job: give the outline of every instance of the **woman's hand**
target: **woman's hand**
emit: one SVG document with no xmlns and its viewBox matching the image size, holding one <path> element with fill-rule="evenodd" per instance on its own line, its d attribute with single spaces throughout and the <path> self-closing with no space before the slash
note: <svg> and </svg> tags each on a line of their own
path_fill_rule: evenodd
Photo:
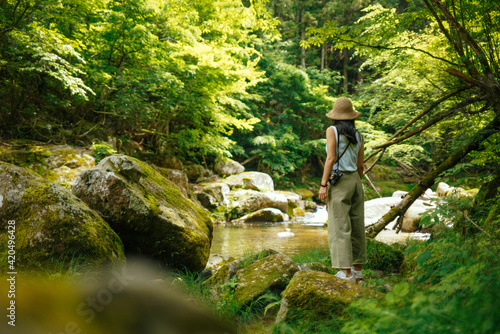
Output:
<svg viewBox="0 0 500 334">
<path fill-rule="evenodd" d="M 325 200 L 327 197 L 327 187 L 325 187 L 321 186 L 319 191 L 319 195 L 318 196 L 320 200 Z"/>
</svg>

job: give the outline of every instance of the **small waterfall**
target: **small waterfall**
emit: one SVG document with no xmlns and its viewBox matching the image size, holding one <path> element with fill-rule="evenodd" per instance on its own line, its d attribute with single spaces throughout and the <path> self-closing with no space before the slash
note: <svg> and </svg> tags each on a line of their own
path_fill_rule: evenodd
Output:
<svg viewBox="0 0 500 334">
<path fill-rule="evenodd" d="M 316 211 L 314 212 L 306 212 L 304 216 L 302 217 L 298 217 L 294 218 L 294 220 L 300 223 L 301 223 L 313 226 L 322 226 L 326 223 L 328 218 L 328 214 L 326 208 L 326 206 L 318 206 Z"/>
</svg>

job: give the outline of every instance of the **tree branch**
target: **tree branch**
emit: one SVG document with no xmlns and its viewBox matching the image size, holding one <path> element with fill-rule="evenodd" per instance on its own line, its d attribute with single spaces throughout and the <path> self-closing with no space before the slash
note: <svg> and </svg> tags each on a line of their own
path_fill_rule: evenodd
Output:
<svg viewBox="0 0 500 334">
<path fill-rule="evenodd" d="M 441 31 L 445 36 L 453 47 L 464 63 L 466 68 L 468 69 L 473 76 L 478 76 L 478 72 L 470 62 L 469 58 L 465 57 L 465 54 L 461 44 L 457 43 L 451 36 L 449 32 L 443 24 L 439 16 L 432 6 L 428 0 L 423 0 L 429 10 L 434 17 Z"/>
<path fill-rule="evenodd" d="M 492 73 L 490 66 L 488 62 L 485 54 L 481 48 L 465 29 L 457 20 L 448 10 L 445 5 L 439 0 L 431 0 L 441 12 L 444 16 L 451 26 L 453 26 L 458 33 L 462 38 L 471 48 L 477 56 L 482 66 L 487 74 Z"/>
<path fill-rule="evenodd" d="M 377 158 L 373 164 L 365 171 L 363 175 L 365 175 L 373 169 L 373 168 L 378 162 L 381 158 L 385 152 L 385 148 L 375 151 L 377 152 L 381 151 L 380 155 Z M 366 159 L 364 160 L 366 161 L 374 155 L 372 154 Z"/>
<path fill-rule="evenodd" d="M 383 144 L 375 146 L 374 149 L 384 148 L 396 144 L 413 136 L 423 131 L 442 120 L 453 115 L 454 112 L 474 103 L 487 100 L 483 97 L 473 97 L 475 98 L 468 99 L 458 104 L 453 108 L 447 111 L 438 114 L 433 118 L 421 126 L 414 130 L 398 138 L 394 138 L 390 140 Z"/>
<path fill-rule="evenodd" d="M 370 48 L 374 49 L 385 50 L 411 50 L 423 53 L 431 57 L 431 58 L 446 62 L 447 63 L 454 66 L 461 66 L 449 60 L 436 56 L 425 50 L 409 46 L 391 47 L 384 46 L 380 45 L 375 45 L 365 44 L 355 40 L 350 39 L 346 39 L 338 36 L 332 36 L 332 37 L 344 42 L 350 42 L 356 44 L 356 45 Z"/>
<path fill-rule="evenodd" d="M 496 116 L 487 126 L 475 133 L 471 140 L 469 142 L 453 152 L 450 156 L 437 167 L 424 177 L 398 204 L 390 209 L 390 211 L 383 216 L 374 224 L 367 227 L 366 230 L 367 237 L 373 238 L 391 222 L 398 217 L 403 216 L 406 211 L 414 202 L 418 198 L 429 188 L 435 183 L 435 179 L 443 172 L 453 167 L 462 160 L 461 159 L 471 152 L 478 149 L 481 143 L 487 139 L 490 136 L 500 131 L 500 116 Z"/>
<path fill-rule="evenodd" d="M 450 98 L 451 97 L 471 88 L 473 88 L 469 86 L 465 87 L 463 87 L 458 89 L 443 96 L 439 99 L 434 102 L 426 109 L 416 116 L 408 123 L 394 134 L 388 141 L 390 141 L 402 133 L 417 121 L 421 118 L 427 114 L 440 104 L 442 102 Z"/>
</svg>

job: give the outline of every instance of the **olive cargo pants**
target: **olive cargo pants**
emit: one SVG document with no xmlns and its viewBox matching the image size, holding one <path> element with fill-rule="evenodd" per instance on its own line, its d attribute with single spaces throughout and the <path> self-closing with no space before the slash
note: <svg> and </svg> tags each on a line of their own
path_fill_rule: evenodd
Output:
<svg viewBox="0 0 500 334">
<path fill-rule="evenodd" d="M 360 177 L 357 172 L 343 172 L 341 179 L 333 186 L 329 186 L 327 199 L 328 219 L 328 239 L 331 257 L 332 267 L 335 268 L 346 269 L 350 268 L 355 264 L 364 264 L 366 261 L 366 246 L 364 216 L 364 193 Z"/>
</svg>

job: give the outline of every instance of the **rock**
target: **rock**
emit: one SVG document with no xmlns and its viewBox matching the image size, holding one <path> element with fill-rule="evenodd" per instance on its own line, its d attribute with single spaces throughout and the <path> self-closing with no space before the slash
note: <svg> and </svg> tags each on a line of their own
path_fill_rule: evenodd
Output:
<svg viewBox="0 0 500 334">
<path fill-rule="evenodd" d="M 297 207 L 293 209 L 293 216 L 297 216 L 304 217 L 305 215 L 305 210 L 303 208 Z"/>
<path fill-rule="evenodd" d="M 92 208 L 100 212 L 121 238 L 127 254 L 144 256 L 157 260 L 160 265 L 165 265 L 180 269 L 185 268 L 192 271 L 204 270 L 208 259 L 212 238 L 213 224 L 207 212 L 182 195 L 178 188 L 174 184 L 145 163 L 127 156 L 115 154 L 102 160 L 97 166 L 80 174 L 74 182 L 72 191 Z"/>
<path fill-rule="evenodd" d="M 263 192 L 270 192 L 274 191 L 274 184 L 272 178 L 267 174 L 259 172 L 246 172 L 236 175 L 231 175 L 223 181 L 232 188 L 239 188 L 257 190 Z"/>
<path fill-rule="evenodd" d="M 208 209 L 214 209 L 220 206 L 226 207 L 229 205 L 228 196 L 230 189 L 228 185 L 219 181 L 214 183 L 207 183 L 196 186 L 196 190 L 194 192 L 198 200 L 202 206 Z"/>
<path fill-rule="evenodd" d="M 383 198 L 379 198 L 370 200 L 365 202 L 365 227 L 374 223 L 390 210 L 392 206 L 396 205 L 401 199 L 397 197 L 387 197 Z M 429 202 L 417 199 L 410 207 L 405 214 L 403 221 L 402 231 L 407 232 L 411 232 L 416 231 L 419 227 L 419 223 L 421 218 L 421 214 L 427 211 L 435 208 L 435 205 Z"/>
<path fill-rule="evenodd" d="M 445 197 L 460 198 L 470 197 L 469 196 L 469 195 L 466 191 L 466 190 L 460 187 L 451 187 L 447 192 L 446 190 Z"/>
<path fill-rule="evenodd" d="M 25 168 L 29 168 L 43 177 L 52 182 L 70 185 L 79 173 L 91 168 L 95 165 L 95 158 L 90 155 L 91 151 L 81 148 L 64 145 L 41 145 L 31 142 L 20 142 L 19 145 L 9 146 L 0 146 L 0 160 Z"/>
<path fill-rule="evenodd" d="M 155 167 L 156 170 L 161 174 L 167 178 L 177 186 L 181 192 L 185 197 L 189 197 L 188 192 L 189 187 L 188 186 L 188 179 L 186 174 L 180 170 L 175 169 L 171 169 L 159 167 Z"/>
<path fill-rule="evenodd" d="M 274 250 L 270 249 L 265 249 L 256 254 L 253 254 L 237 260 L 232 260 L 228 262 L 224 260 L 215 268 L 215 272 L 212 277 L 203 283 L 204 285 L 209 286 L 215 289 L 229 282 L 234 276 L 238 270 L 251 264 L 258 260 L 278 253 Z"/>
<path fill-rule="evenodd" d="M 422 214 L 429 210 L 433 210 L 436 206 L 432 203 L 421 200 L 416 200 L 409 209 L 405 213 L 401 230 L 404 232 L 412 232 L 417 231 L 420 227 L 420 221 L 422 217 Z"/>
<path fill-rule="evenodd" d="M 306 263 L 303 265 L 311 270 L 313 270 L 323 272 L 331 274 L 335 274 L 334 270 L 333 269 L 318 262 L 312 262 L 310 263 Z"/>
<path fill-rule="evenodd" d="M 222 176 L 235 175 L 243 173 L 245 170 L 244 166 L 243 166 L 239 163 L 233 160 L 228 158 L 218 157 L 215 162 L 214 169 L 215 172 Z"/>
<path fill-rule="evenodd" d="M 447 184 L 443 182 L 439 182 L 436 191 L 436 195 L 439 197 L 445 197 L 446 195 L 446 193 L 451 187 Z"/>
<path fill-rule="evenodd" d="M 238 221 L 249 222 L 279 222 L 288 221 L 289 219 L 288 215 L 284 213 L 280 210 L 275 208 L 265 208 L 251 213 L 239 218 Z"/>
<path fill-rule="evenodd" d="M 314 193 L 311 191 L 307 189 L 301 188 L 296 188 L 298 189 L 293 189 L 293 193 L 294 192 L 300 196 L 301 196 L 302 199 L 307 200 L 312 200 Z"/>
<path fill-rule="evenodd" d="M 304 209 L 305 208 L 305 204 L 302 200 L 301 196 L 295 193 L 286 191 L 276 191 L 273 193 L 280 194 L 281 194 L 285 196 L 288 202 L 288 212 L 285 212 L 289 215 L 293 215 L 293 209 L 298 208 Z"/>
<path fill-rule="evenodd" d="M 318 205 L 313 201 L 306 200 L 305 203 L 305 210 L 308 212 L 313 212 L 317 211 Z"/>
<path fill-rule="evenodd" d="M 237 326 L 231 323 L 232 319 L 222 319 L 202 304 L 189 298 L 189 295 L 176 289 L 173 283 L 169 285 L 171 279 L 156 280 L 141 267 L 140 270 L 115 270 L 110 273 L 100 273 L 100 277 L 94 277 L 90 280 L 75 278 L 71 281 L 55 278 L 41 280 L 19 275 L 21 285 L 17 289 L 15 303 L 17 315 L 23 315 L 21 319 L 17 316 L 15 330 L 4 321 L 0 325 L 0 332 L 24 334 L 31 333 L 87 333 L 98 334 L 109 333 L 132 334 L 140 333 L 145 334 L 159 333 L 170 334 L 238 334 Z M 2 290 L 8 293 L 7 285 L 2 284 Z"/>
<path fill-rule="evenodd" d="M 189 181 L 194 182 L 203 177 L 209 177 L 213 174 L 210 171 L 203 167 L 204 166 L 199 165 L 191 164 L 193 165 L 188 165 L 184 167 L 184 171 L 188 177 Z"/>
<path fill-rule="evenodd" d="M 283 212 L 288 212 L 288 200 L 283 194 L 279 194 L 272 192 L 261 192 L 253 190 L 239 190 L 235 191 L 231 191 L 228 195 L 229 203 L 229 209 L 235 213 L 239 217 L 245 214 L 256 211 L 260 209 L 272 207 L 280 210 Z"/>
<path fill-rule="evenodd" d="M 466 190 L 467 196 L 471 197 L 475 197 L 479 192 L 479 188 L 472 188 L 474 189 L 470 189 Z"/>
<path fill-rule="evenodd" d="M 279 253 L 264 258 L 255 262 L 246 268 L 238 270 L 236 276 L 238 284 L 235 289 L 235 294 L 236 304 L 240 307 L 247 305 L 261 296 L 268 290 L 272 290 L 277 292 L 281 292 L 285 289 L 288 282 L 299 269 L 296 263 L 286 255 Z"/>
<path fill-rule="evenodd" d="M 206 268 L 218 268 L 221 264 L 226 263 L 227 263 L 237 260 L 232 257 L 228 255 L 220 254 L 210 254 L 210 256 L 206 266 Z"/>
<path fill-rule="evenodd" d="M 277 323 L 284 322 L 311 321 L 313 322 L 334 316 L 341 320 L 346 320 L 349 316 L 347 309 L 350 303 L 356 299 L 368 297 L 376 296 L 375 292 L 352 283 L 323 272 L 315 271 L 298 271 L 294 276 L 283 293 L 283 297 L 278 315 L 276 319 Z"/>
<path fill-rule="evenodd" d="M 1 270 L 7 271 L 7 245 L 9 237 L 8 226 L 15 226 L 15 230 L 9 228 L 9 231 L 15 231 L 16 262 L 16 269 L 34 269 L 41 268 L 51 270 L 58 270 L 67 269 L 71 264 L 75 269 L 79 266 L 96 266 L 117 264 L 125 261 L 122 242 L 118 236 L 106 222 L 67 189 L 60 185 L 54 184 L 26 169 L 6 163 L 0 162 L 0 245 L 0 253 L 3 260 L 0 264 Z M 8 221 L 15 221 L 15 225 L 8 225 Z"/>
</svg>

